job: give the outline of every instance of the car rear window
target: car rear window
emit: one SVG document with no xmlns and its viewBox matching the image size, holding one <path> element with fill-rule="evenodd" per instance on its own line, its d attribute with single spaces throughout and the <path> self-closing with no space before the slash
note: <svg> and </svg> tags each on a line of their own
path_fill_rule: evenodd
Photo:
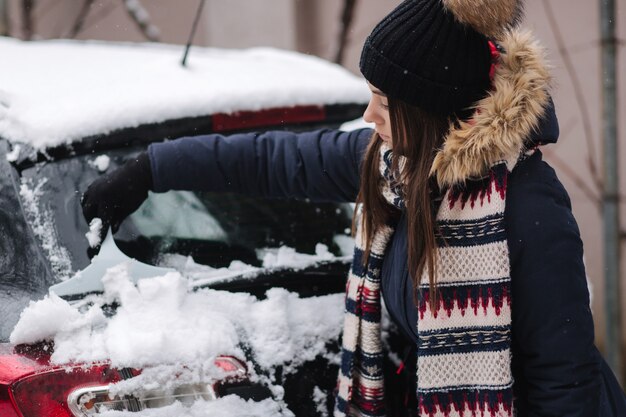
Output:
<svg viewBox="0 0 626 417">
<path fill-rule="evenodd" d="M 158 264 L 169 261 L 167 255 L 191 256 L 195 263 L 221 269 L 237 261 L 256 267 L 262 267 L 267 253 L 286 247 L 298 254 L 320 254 L 321 249 L 327 258 L 348 256 L 350 242 L 349 238 L 353 208 L 351 204 L 317 203 L 306 201 L 255 198 L 237 194 L 196 193 L 185 191 L 175 191 L 162 194 L 151 194 L 148 200 L 122 224 L 115 236 L 117 245 L 128 255 L 144 262 Z M 143 148 L 110 150 L 104 154 L 82 155 L 50 162 L 24 170 L 22 174 L 22 198 L 29 214 L 29 220 L 45 253 L 50 261 L 55 275 L 61 278 L 67 277 L 87 266 L 93 253 L 85 236 L 88 231 L 80 206 L 81 193 L 101 174 L 101 169 L 112 170 L 134 156 Z"/>
</svg>

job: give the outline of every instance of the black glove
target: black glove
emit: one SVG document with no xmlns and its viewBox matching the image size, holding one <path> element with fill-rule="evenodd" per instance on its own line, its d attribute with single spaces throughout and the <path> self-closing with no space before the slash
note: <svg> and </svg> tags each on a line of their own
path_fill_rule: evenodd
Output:
<svg viewBox="0 0 626 417">
<path fill-rule="evenodd" d="M 143 152 L 113 171 L 97 179 L 88 187 L 83 196 L 81 202 L 83 214 L 88 224 L 96 217 L 102 219 L 101 239 L 105 235 L 109 227 L 115 232 L 125 218 L 139 208 L 148 195 L 148 191 L 152 188 L 152 176 L 149 157 L 147 153 Z"/>
</svg>

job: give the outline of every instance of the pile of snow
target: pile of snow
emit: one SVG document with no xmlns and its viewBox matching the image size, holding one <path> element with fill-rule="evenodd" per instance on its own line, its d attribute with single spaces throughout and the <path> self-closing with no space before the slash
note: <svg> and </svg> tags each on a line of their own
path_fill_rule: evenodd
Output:
<svg viewBox="0 0 626 417">
<path fill-rule="evenodd" d="M 104 294 L 87 298 L 88 306 L 72 305 L 52 294 L 39 301 L 33 302 L 24 310 L 10 338 L 11 343 L 33 343 L 44 340 L 54 340 L 56 348 L 51 361 L 56 364 L 110 360 L 115 367 L 139 367 L 167 363 L 186 363 L 223 354 L 243 355 L 238 346 L 243 340 L 253 347 L 258 364 L 268 369 L 291 361 L 297 363 L 323 352 L 323 343 L 338 336 L 341 328 L 342 308 L 340 294 L 300 299 L 296 294 L 277 288 L 269 290 L 266 299 L 260 301 L 248 294 L 209 290 L 189 291 L 190 282 L 177 273 L 170 273 L 160 277 L 140 280 L 136 286 L 131 282 L 125 264 L 109 269 L 103 280 Z M 109 318 L 105 317 L 102 307 L 115 301 L 120 304 L 116 314 Z"/>
<path fill-rule="evenodd" d="M 0 78 L 4 81 L 0 91 L 0 135 L 12 142 L 23 142 L 39 149 L 72 142 L 88 136 L 107 133 L 117 129 L 181 118 L 280 107 L 350 103 L 366 103 L 369 99 L 369 90 L 363 80 L 339 66 L 311 56 L 268 48 L 257 48 L 245 50 L 227 50 L 193 47 L 186 69 L 179 64 L 184 47 L 159 44 L 133 44 L 69 41 L 47 41 L 25 42 L 8 38 L 0 38 L 0 56 L 7 57 L 0 67 Z"/>
<path fill-rule="evenodd" d="M 50 360 L 56 364 L 108 361 L 115 367 L 143 368 L 145 372 L 139 377 L 124 381 L 117 391 L 128 392 L 146 387 L 147 381 L 164 386 L 188 370 L 187 381 L 196 382 L 219 376 L 218 370 L 208 366 L 217 355 L 230 355 L 247 360 L 241 346 L 248 346 L 254 354 L 253 361 L 267 373 L 256 375 L 252 364 L 247 364 L 253 378 L 265 378 L 271 386 L 273 370 L 280 365 L 287 374 L 306 361 L 324 354 L 333 364 L 338 362 L 337 354 L 326 352 L 327 342 L 338 339 L 343 321 L 343 294 L 337 294 L 318 297 L 304 298 L 280 288 L 268 289 L 265 299 L 260 300 L 248 294 L 209 290 L 191 291 L 192 283 L 177 272 L 132 283 L 124 263 L 108 270 L 103 280 L 104 294 L 90 296 L 81 303 L 72 305 L 52 294 L 39 301 L 33 302 L 24 310 L 9 339 L 14 344 L 54 341 L 55 350 Z M 272 402 L 247 404 L 241 400 L 224 398 L 218 401 L 248 410 L 251 415 L 280 415 Z M 178 404 L 163 409 L 149 412 L 141 416 L 181 415 L 198 416 L 210 415 L 192 407 L 183 413 L 177 412 Z M 116 302 L 119 306 L 112 317 L 105 314 L 106 306 Z M 274 386 L 274 393 L 281 393 L 280 387 Z M 229 415 L 220 408 L 219 416 Z M 122 415 L 110 412 L 109 417 Z"/>
</svg>

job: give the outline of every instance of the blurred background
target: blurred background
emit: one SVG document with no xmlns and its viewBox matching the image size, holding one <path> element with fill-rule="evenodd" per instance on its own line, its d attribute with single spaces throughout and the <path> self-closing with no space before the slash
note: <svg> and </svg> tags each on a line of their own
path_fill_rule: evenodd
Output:
<svg viewBox="0 0 626 417">
<path fill-rule="evenodd" d="M 605 186 L 607 178 L 618 179 L 619 218 L 626 219 L 626 182 L 621 161 L 626 161 L 626 146 L 617 146 L 617 174 L 605 174 L 603 115 L 603 80 L 608 80 L 602 66 L 601 6 L 614 0 L 527 0 L 524 26 L 532 29 L 548 50 L 549 60 L 554 68 L 554 97 L 561 126 L 561 137 L 558 144 L 544 149 L 545 156 L 556 170 L 571 196 L 574 212 L 579 224 L 585 248 L 587 271 L 592 291 L 592 305 L 596 326 L 596 342 L 602 351 L 620 345 L 614 338 L 621 339 L 621 357 L 626 357 L 626 285 L 623 278 L 625 264 L 617 274 L 618 282 L 606 292 L 605 273 L 612 270 L 604 256 L 609 244 L 603 234 L 603 201 L 615 200 Z M 205 0 L 193 44 L 213 47 L 244 48 L 263 45 L 295 50 L 334 61 L 357 73 L 360 50 L 365 38 L 380 19 L 398 4 L 400 0 Z M 98 39 L 108 41 L 186 43 L 201 0 L 0 0 L 0 34 L 28 40 L 39 40 L 55 38 Z M 626 0 L 615 0 L 615 14 L 603 20 L 617 27 L 612 44 L 616 47 L 617 89 L 617 144 L 623 145 L 626 133 L 622 120 L 626 120 L 626 106 L 619 106 L 626 100 L 626 56 L 623 52 L 626 44 Z M 626 239 L 626 220 L 612 226 L 619 237 L 617 257 L 621 260 L 626 250 L 620 243 Z M 620 320 L 607 314 L 607 295 L 612 295 L 613 312 L 621 305 Z M 613 328 L 613 335 L 607 338 L 607 328 Z M 12 59 L 4 55 L 0 60 Z"/>
</svg>

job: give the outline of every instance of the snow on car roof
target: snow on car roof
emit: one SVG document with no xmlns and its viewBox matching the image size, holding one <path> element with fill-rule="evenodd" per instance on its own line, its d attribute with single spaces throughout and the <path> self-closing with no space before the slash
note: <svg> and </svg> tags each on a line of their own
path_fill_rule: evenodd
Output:
<svg viewBox="0 0 626 417">
<path fill-rule="evenodd" d="M 342 67 L 312 56 L 269 48 L 234 50 L 194 47 L 190 55 L 187 69 L 180 65 L 183 47 L 163 44 L 141 44 L 59 40 L 27 42 L 0 36 L 0 55 L 4 57 L 0 70 L 0 136 L 12 142 L 21 142 L 40 149 L 71 143 L 85 137 L 107 133 L 118 129 L 182 118 L 279 107 L 350 103 L 367 103 L 369 91 L 364 81 Z"/>
</svg>

